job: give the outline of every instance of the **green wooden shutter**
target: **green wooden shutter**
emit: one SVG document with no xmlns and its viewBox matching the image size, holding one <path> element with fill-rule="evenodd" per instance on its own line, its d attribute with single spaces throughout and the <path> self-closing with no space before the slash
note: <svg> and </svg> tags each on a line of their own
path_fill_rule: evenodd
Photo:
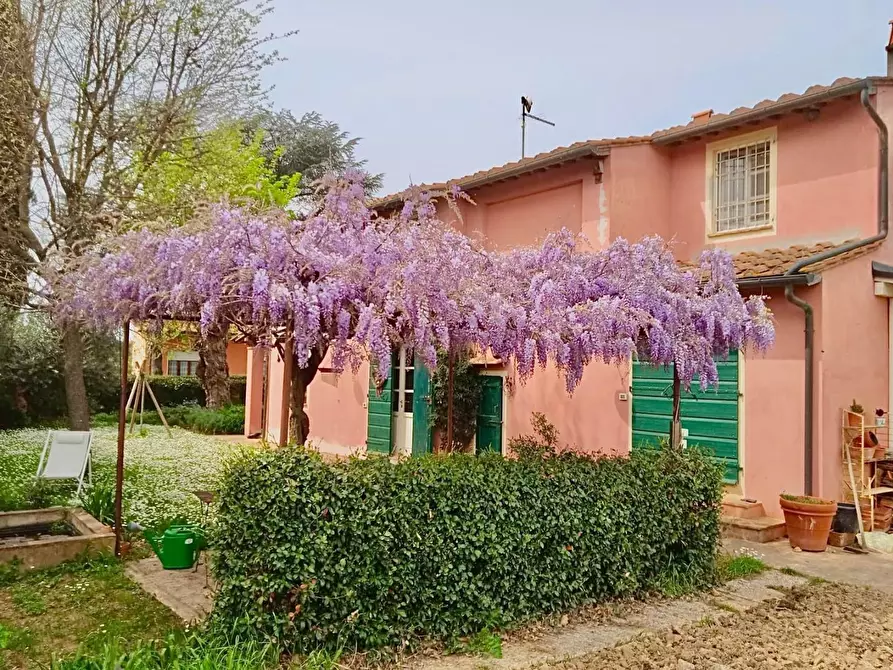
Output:
<svg viewBox="0 0 893 670">
<path fill-rule="evenodd" d="M 481 398 L 477 416 L 476 439 L 476 453 L 491 452 L 502 453 L 502 435 L 503 427 L 502 423 L 503 407 L 503 378 L 499 376 L 483 375 L 480 378 L 482 386 Z"/>
<path fill-rule="evenodd" d="M 430 404 L 430 374 L 422 360 L 416 357 L 414 363 L 413 386 L 413 413 L 412 452 L 413 456 L 420 456 L 432 452 L 432 431 L 429 424 Z"/>
<path fill-rule="evenodd" d="M 392 410 L 393 372 L 388 378 L 380 394 L 377 393 L 374 368 L 370 367 L 370 378 L 368 399 L 367 426 L 367 451 L 390 455 L 392 443 Z"/>
<path fill-rule="evenodd" d="M 718 388 L 701 391 L 696 379 L 688 392 L 683 392 L 680 411 L 682 427 L 688 430 L 687 445 L 698 445 L 712 452 L 725 467 L 724 482 L 737 483 L 739 475 L 739 401 L 738 351 L 730 353 L 727 360 L 717 361 L 719 376 Z M 645 363 L 634 361 L 632 383 L 632 442 L 634 448 L 658 448 L 660 439 L 669 437 L 669 424 L 672 417 L 672 370 L 652 367 Z"/>
</svg>

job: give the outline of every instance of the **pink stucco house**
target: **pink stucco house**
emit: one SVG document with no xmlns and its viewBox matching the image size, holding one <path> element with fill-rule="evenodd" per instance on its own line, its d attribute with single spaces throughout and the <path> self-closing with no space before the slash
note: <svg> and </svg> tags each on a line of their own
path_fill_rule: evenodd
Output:
<svg viewBox="0 0 893 670">
<path fill-rule="evenodd" d="M 621 236 L 634 240 L 653 233 L 675 241 L 679 262 L 692 262 L 705 247 L 719 246 L 734 255 L 740 292 L 765 294 L 777 320 L 777 344 L 766 356 L 740 352 L 722 365 L 720 389 L 683 400 L 682 414 L 689 441 L 707 445 L 725 464 L 729 492 L 762 501 L 768 516 L 779 516 L 778 493 L 807 493 L 836 499 L 841 496 L 841 410 L 855 398 L 868 410 L 890 407 L 893 378 L 893 243 L 886 241 L 889 210 L 886 126 L 893 126 L 893 46 L 890 42 L 886 77 L 846 78 L 717 115 L 710 110 L 694 114 L 689 123 L 637 137 L 588 140 L 452 180 L 476 200 L 454 224 L 469 235 L 481 234 L 494 249 L 536 243 L 549 231 L 565 227 L 585 234 L 596 247 Z M 559 375 L 546 369 L 520 385 L 511 366 L 483 360 L 488 378 L 488 447 L 504 451 L 508 438 L 528 430 L 532 411 L 541 411 L 559 428 L 563 441 L 594 452 L 622 454 L 653 441 L 668 426 L 669 404 L 661 374 L 631 361 L 628 366 L 591 365 L 574 395 L 568 398 Z M 310 387 L 308 405 L 314 442 L 322 449 L 343 453 L 378 448 L 423 452 L 427 443 L 412 431 L 413 390 L 417 407 L 419 377 L 409 359 L 394 377 L 384 409 L 369 391 L 369 369 L 337 376 L 323 371 Z M 281 416 L 281 365 L 272 360 L 267 371 L 266 418 L 262 417 L 263 352 L 249 353 L 249 400 L 247 429 L 277 439 Z M 399 195 L 375 202 L 382 214 L 399 203 Z M 443 218 L 456 218 L 444 207 Z"/>
</svg>

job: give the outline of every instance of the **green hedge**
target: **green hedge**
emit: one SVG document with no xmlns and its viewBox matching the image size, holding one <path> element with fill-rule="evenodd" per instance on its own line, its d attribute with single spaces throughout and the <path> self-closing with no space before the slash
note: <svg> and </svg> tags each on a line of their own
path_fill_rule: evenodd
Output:
<svg viewBox="0 0 893 670">
<path fill-rule="evenodd" d="M 196 432 L 207 434 L 242 434 L 244 430 L 245 405 L 233 405 L 216 409 L 205 408 L 194 405 L 162 407 L 166 419 L 169 425 L 181 427 Z M 118 412 L 95 414 L 91 419 L 91 427 L 110 426 L 116 426 L 118 422 Z M 147 407 L 143 415 L 143 423 L 150 425 L 161 425 L 161 421 L 154 407 Z"/>
<path fill-rule="evenodd" d="M 205 406 L 205 393 L 198 378 L 194 376 L 171 376 L 153 375 L 148 377 L 149 383 L 159 403 L 163 406 L 173 406 L 189 404 Z M 244 404 L 246 395 L 246 376 L 230 376 L 230 396 L 233 404 Z"/>
<path fill-rule="evenodd" d="M 713 582 L 719 533 L 720 469 L 699 451 L 635 453 L 628 459 L 592 459 L 567 454 L 542 460 L 505 459 L 496 454 L 432 456 L 395 463 L 379 458 L 328 464 L 301 447 L 244 454 L 229 465 L 222 485 L 215 545 L 215 573 L 219 586 L 212 622 L 226 631 L 274 637 L 296 652 L 320 646 L 372 648 L 422 636 L 452 638 L 597 600 L 661 589 L 695 588 Z"/>
</svg>

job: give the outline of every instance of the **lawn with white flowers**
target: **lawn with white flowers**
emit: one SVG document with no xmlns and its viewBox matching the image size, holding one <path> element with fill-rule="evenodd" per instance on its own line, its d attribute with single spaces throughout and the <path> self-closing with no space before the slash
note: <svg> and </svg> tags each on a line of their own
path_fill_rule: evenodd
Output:
<svg viewBox="0 0 893 670">
<path fill-rule="evenodd" d="M 128 435 L 125 444 L 125 481 L 124 486 L 125 520 L 151 526 L 177 519 L 198 522 L 201 518 L 201 505 L 192 492 L 196 490 L 214 491 L 217 487 L 224 461 L 238 447 L 211 436 L 201 435 L 174 427 L 170 438 L 162 426 L 146 426 L 141 434 Z M 0 432 L 0 491 L 4 502 L 27 500 L 33 489 L 34 478 L 47 432 L 44 428 Z M 100 486 L 113 485 L 115 472 L 117 428 L 94 428 L 93 452 L 94 482 Z"/>
</svg>

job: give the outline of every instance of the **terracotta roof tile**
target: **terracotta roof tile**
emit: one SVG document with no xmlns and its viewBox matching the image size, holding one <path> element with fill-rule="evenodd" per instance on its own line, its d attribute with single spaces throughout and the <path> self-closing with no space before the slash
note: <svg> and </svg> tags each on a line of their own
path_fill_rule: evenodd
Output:
<svg viewBox="0 0 893 670">
<path fill-rule="evenodd" d="M 811 245 L 795 245 L 785 248 L 771 248 L 759 251 L 745 251 L 732 256 L 737 279 L 784 275 L 796 262 L 826 250 L 841 246 L 847 242 L 819 242 Z M 816 273 L 827 270 L 869 253 L 878 248 L 883 242 L 876 242 L 804 268 L 801 273 Z M 679 261 L 684 268 L 694 269 L 696 264 L 689 261 Z"/>
<path fill-rule="evenodd" d="M 766 99 L 750 107 L 744 106 L 736 108 L 727 114 L 714 114 L 706 124 L 699 124 L 689 123 L 655 131 L 652 135 L 652 139 L 658 139 L 672 134 L 678 131 L 692 127 L 696 125 L 706 127 L 716 124 L 720 121 L 726 121 L 731 118 L 756 111 L 769 111 L 777 105 L 793 102 L 807 97 L 836 91 L 861 81 L 870 81 L 866 79 L 842 77 L 837 79 L 829 85 L 815 85 L 811 86 L 801 93 L 786 93 L 774 99 Z M 881 80 L 884 78 L 872 78 L 872 80 Z"/>
<path fill-rule="evenodd" d="M 794 103 L 804 98 L 840 91 L 860 82 L 871 83 L 878 82 L 893 83 L 890 79 L 881 77 L 859 79 L 846 77 L 840 77 L 829 85 L 817 85 L 811 86 L 801 93 L 786 93 L 774 99 L 765 99 L 750 107 L 744 106 L 736 108 L 728 113 L 711 114 L 706 120 L 700 116 L 687 124 L 674 126 L 656 131 L 649 135 L 598 139 L 578 142 L 522 159 L 443 182 L 422 185 L 424 189 L 439 190 L 455 184 L 461 187 L 470 182 L 481 185 L 481 180 L 498 182 L 503 174 L 525 165 L 551 158 L 560 159 L 561 154 L 583 147 L 610 147 L 649 143 L 662 140 L 669 141 L 674 133 L 694 127 L 708 131 L 711 127 L 727 123 L 736 117 L 757 112 L 761 115 L 770 113 L 779 106 Z M 373 200 L 369 205 L 374 208 L 392 205 L 399 201 L 402 192 L 392 194 Z M 803 104 L 809 104 L 809 100 L 803 100 Z"/>
</svg>

